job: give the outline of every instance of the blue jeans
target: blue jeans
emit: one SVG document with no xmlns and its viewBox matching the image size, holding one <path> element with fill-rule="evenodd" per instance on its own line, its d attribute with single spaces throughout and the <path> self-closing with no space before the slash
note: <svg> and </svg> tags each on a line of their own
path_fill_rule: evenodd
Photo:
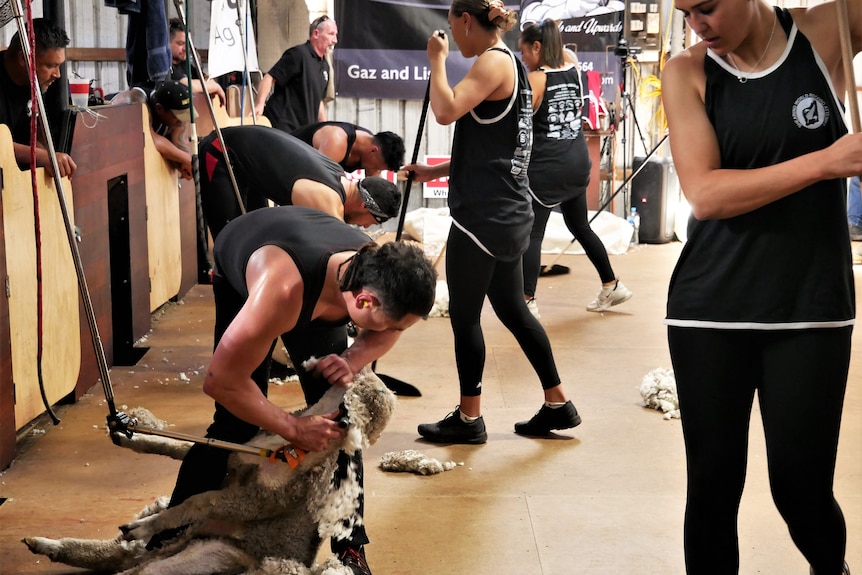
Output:
<svg viewBox="0 0 862 575">
<path fill-rule="evenodd" d="M 862 227 L 862 193 L 860 193 L 860 176 L 855 176 L 849 179 L 848 196 L 848 205 L 847 212 L 849 224 Z"/>
</svg>

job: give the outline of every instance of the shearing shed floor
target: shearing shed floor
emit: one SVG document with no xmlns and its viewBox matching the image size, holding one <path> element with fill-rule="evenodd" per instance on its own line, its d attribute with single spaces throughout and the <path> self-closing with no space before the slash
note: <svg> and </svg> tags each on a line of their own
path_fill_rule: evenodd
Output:
<svg viewBox="0 0 862 575">
<path fill-rule="evenodd" d="M 459 399 L 449 319 L 432 317 L 406 331 L 394 349 L 377 363 L 377 371 L 419 387 L 422 397 L 399 397 L 397 412 L 378 443 L 365 452 L 366 522 L 371 542 L 366 551 L 374 575 L 426 574 L 551 575 L 683 574 L 682 529 L 685 494 L 685 466 L 680 421 L 645 407 L 638 386 L 650 370 L 670 367 L 663 317 L 669 278 L 682 244 L 640 245 L 610 259 L 617 274 L 634 293 L 632 300 L 599 314 L 584 310 L 599 289 L 598 275 L 584 255 L 565 255 L 556 263 L 570 267 L 570 274 L 541 277 L 537 294 L 542 321 L 549 335 L 566 390 L 583 417 L 583 424 L 547 440 L 514 435 L 513 423 L 532 417 L 543 399 L 538 381 L 517 344 L 486 305 L 482 318 L 487 347 L 483 408 L 489 439 L 483 446 L 433 445 L 419 441 L 416 424 L 436 421 L 452 410 Z M 99 384 L 77 403 L 56 408 L 62 421 L 56 428 L 46 419 L 22 430 L 17 459 L 0 477 L 0 572 L 10 575 L 82 573 L 30 553 L 20 541 L 24 536 L 114 538 L 120 526 L 157 497 L 171 492 L 179 462 L 159 456 L 139 454 L 114 446 L 104 430 L 108 409 Z M 213 308 L 211 286 L 196 286 L 179 302 L 158 310 L 144 346 L 150 348 L 135 367 L 113 367 L 110 373 L 118 409 L 143 406 L 171 424 L 174 431 L 202 436 L 211 419 L 212 401 L 200 391 L 212 344 Z M 767 479 L 762 431 L 756 406 L 752 426 L 748 479 L 740 510 L 741 574 L 807 575 L 809 567 L 792 542 L 772 502 Z M 847 560 L 852 570 L 862 569 L 862 334 L 857 328 L 834 488 L 848 524 Z M 414 449 L 435 460 L 464 463 L 435 476 L 385 472 L 377 467 L 385 453 Z M 271 387 L 270 399 L 287 410 L 301 409 L 303 403 L 297 382 Z"/>
</svg>

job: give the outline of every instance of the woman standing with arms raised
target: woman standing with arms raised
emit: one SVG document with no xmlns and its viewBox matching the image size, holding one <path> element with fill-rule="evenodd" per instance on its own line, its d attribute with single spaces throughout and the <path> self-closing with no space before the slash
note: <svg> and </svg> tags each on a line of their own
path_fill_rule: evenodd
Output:
<svg viewBox="0 0 862 575">
<path fill-rule="evenodd" d="M 514 27 L 517 17 L 498 0 L 456 0 L 449 9 L 448 20 L 452 36 L 464 57 L 477 57 L 467 75 L 454 88 L 449 86 L 445 66 L 449 43 L 441 30 L 427 41 L 431 71 L 430 104 L 439 124 L 456 124 L 450 163 L 431 166 L 420 164 L 405 167 L 416 174 L 417 182 L 449 175 L 449 204 L 453 222 L 448 239 L 446 272 L 450 295 L 450 313 L 461 394 L 459 408 L 439 422 L 419 425 L 419 434 L 429 442 L 483 444 L 487 435 L 480 405 L 486 348 L 479 319 L 486 294 L 500 320 L 514 335 L 538 375 L 544 391 L 545 404 L 531 420 L 515 424 L 516 433 L 544 437 L 553 429 L 568 429 L 582 422 L 573 404 L 564 394 L 547 335 L 527 308 L 524 298 L 521 259 L 528 244 L 533 219 L 527 180 L 532 138 L 530 89 L 524 68 L 502 41 L 502 34 Z"/>
</svg>

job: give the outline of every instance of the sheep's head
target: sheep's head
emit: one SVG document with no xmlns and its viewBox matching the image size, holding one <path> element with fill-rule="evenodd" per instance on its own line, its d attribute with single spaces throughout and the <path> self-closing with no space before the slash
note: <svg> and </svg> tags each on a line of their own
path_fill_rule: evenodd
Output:
<svg viewBox="0 0 862 575">
<path fill-rule="evenodd" d="M 347 408 L 350 424 L 348 436 L 354 429 L 362 434 L 369 445 L 375 443 L 382 433 L 395 409 L 396 397 L 385 385 L 380 378 L 370 370 L 366 368 L 358 373 L 344 396 L 344 403 Z M 362 449 L 361 443 L 354 447 Z M 346 442 L 351 442 L 350 436 Z"/>
</svg>

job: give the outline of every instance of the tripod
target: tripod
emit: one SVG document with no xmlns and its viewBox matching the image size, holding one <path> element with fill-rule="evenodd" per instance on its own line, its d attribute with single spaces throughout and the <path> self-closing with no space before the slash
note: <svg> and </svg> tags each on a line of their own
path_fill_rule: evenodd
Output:
<svg viewBox="0 0 862 575">
<path fill-rule="evenodd" d="M 634 141 L 630 141 L 629 136 L 636 129 L 644 150 L 649 149 L 637 118 L 634 105 L 629 90 L 629 71 L 632 61 L 636 61 L 637 56 L 643 49 L 639 47 L 632 46 L 621 36 L 618 41 L 618 45 L 614 49 L 614 53 L 620 60 L 622 77 L 620 85 L 620 109 L 616 111 L 621 135 L 623 182 L 627 181 L 629 163 L 634 159 Z M 625 195 L 627 207 L 630 207 L 630 190 L 627 186 Z M 631 114 L 631 123 L 627 120 Z"/>
</svg>

